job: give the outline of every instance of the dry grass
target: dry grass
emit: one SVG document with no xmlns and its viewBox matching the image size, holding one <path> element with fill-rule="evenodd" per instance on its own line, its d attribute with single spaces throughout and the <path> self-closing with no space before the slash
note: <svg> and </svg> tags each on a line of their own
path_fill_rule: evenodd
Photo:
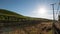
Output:
<svg viewBox="0 0 60 34">
<path fill-rule="evenodd" d="M 8 32 L 4 31 L 4 34 L 52 34 L 52 30 L 50 30 L 48 29 L 52 27 L 52 25 L 49 21 L 49 23 L 45 22 L 42 22 L 42 23 L 32 26 L 21 28 L 13 28 L 13 30 Z"/>
</svg>

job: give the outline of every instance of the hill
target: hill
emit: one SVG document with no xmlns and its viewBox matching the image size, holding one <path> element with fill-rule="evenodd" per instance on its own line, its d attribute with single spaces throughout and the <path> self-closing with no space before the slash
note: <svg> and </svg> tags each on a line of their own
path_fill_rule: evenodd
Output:
<svg viewBox="0 0 60 34">
<path fill-rule="evenodd" d="M 21 19 L 22 18 L 22 19 L 28 19 L 28 20 L 41 20 L 41 21 L 52 21 L 47 19 L 43 19 L 43 18 L 33 18 L 33 17 L 27 17 L 27 16 L 23 16 L 23 15 L 17 13 L 12 11 L 6 10 L 5 9 L 0 9 L 0 20 L 4 18 L 5 21 L 5 18 L 7 19 L 7 17 L 11 17 L 12 18 L 15 17 L 15 19 L 17 19 L 20 18 Z M 1 16 L 1 15 L 3 15 Z M 2 17 L 3 16 L 3 17 Z M 5 17 L 4 17 L 5 16 Z"/>
<path fill-rule="evenodd" d="M 8 10 L 2 9 L 0 9 L 0 14 L 4 14 L 8 15 L 6 14 L 11 15 L 20 15 L 16 13 Z"/>
</svg>

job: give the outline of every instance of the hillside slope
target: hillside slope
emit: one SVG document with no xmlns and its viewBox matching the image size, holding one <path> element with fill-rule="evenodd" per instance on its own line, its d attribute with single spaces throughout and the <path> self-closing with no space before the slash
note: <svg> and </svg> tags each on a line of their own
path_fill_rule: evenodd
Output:
<svg viewBox="0 0 60 34">
<path fill-rule="evenodd" d="M 41 18 L 37 18 L 27 17 L 22 15 L 15 12 L 3 9 L 0 9 L 0 15 L 0 19 L 7 18 L 6 16 L 12 17 L 16 17 L 17 18 L 15 19 L 20 18 L 31 20 L 36 20 L 47 21 L 52 21 L 50 20 Z M 5 16 L 6 17 L 2 17 L 1 15 Z"/>
<path fill-rule="evenodd" d="M 13 15 L 17 16 L 15 15 L 21 16 L 23 15 L 20 15 L 14 12 L 8 10 L 2 9 L 0 9 L 0 14 L 12 15 Z"/>
</svg>

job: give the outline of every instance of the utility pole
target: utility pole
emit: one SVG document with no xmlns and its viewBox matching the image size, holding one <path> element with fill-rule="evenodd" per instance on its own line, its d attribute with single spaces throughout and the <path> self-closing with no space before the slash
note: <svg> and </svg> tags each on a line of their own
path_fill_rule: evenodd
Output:
<svg viewBox="0 0 60 34">
<path fill-rule="evenodd" d="M 56 31 L 55 27 L 56 28 L 55 24 L 56 20 L 55 22 L 55 17 L 54 6 L 56 3 L 52 4 L 50 5 L 52 5 L 53 13 L 53 21 L 52 26 L 53 32 L 51 33 L 56 34 L 60 34 Z M 58 5 L 57 11 L 56 15 L 58 13 L 59 7 Z M 59 4 L 60 6 L 60 2 L 59 0 Z"/>
<path fill-rule="evenodd" d="M 55 21 L 55 17 L 54 6 L 56 4 L 51 4 L 53 9 L 53 23 L 52 24 L 53 34 L 55 34 L 55 27 L 54 29 L 55 23 L 54 25 Z"/>
<path fill-rule="evenodd" d="M 53 9 L 53 23 L 55 23 L 55 17 L 54 6 L 56 4 L 51 4 Z"/>
</svg>

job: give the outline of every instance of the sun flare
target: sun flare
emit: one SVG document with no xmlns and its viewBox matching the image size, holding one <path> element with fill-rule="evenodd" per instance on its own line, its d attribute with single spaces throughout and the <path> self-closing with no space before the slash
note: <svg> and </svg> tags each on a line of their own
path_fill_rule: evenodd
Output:
<svg viewBox="0 0 60 34">
<path fill-rule="evenodd" d="M 38 11 L 39 14 L 45 14 L 46 12 L 46 8 L 39 8 Z"/>
</svg>

